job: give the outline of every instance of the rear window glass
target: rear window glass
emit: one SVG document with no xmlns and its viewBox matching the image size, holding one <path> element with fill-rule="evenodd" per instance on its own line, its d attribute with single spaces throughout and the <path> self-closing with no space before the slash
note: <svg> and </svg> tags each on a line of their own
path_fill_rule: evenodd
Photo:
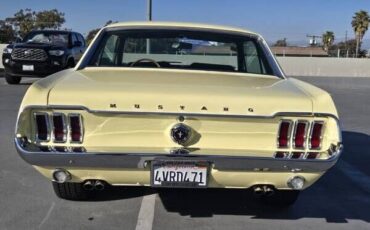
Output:
<svg viewBox="0 0 370 230">
<path fill-rule="evenodd" d="M 260 47 L 254 38 L 202 32 L 176 31 L 111 31 L 106 32 L 89 64 L 91 66 L 141 67 L 186 69 L 219 71 L 236 72 L 244 72 L 262 74 L 273 74 L 262 52 L 259 51 Z"/>
</svg>

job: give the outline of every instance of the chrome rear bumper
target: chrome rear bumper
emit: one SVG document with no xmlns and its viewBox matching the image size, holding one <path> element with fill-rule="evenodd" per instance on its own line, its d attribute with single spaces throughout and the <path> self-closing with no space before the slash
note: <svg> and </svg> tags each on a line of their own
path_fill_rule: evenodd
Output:
<svg viewBox="0 0 370 230">
<path fill-rule="evenodd" d="M 331 158 L 326 160 L 305 160 L 279 159 L 264 157 L 258 157 L 219 155 L 212 155 L 202 154 L 192 155 L 170 154 L 147 153 L 143 154 L 133 153 L 97 153 L 89 152 L 85 153 L 71 152 L 53 152 L 31 151 L 26 149 L 23 145 L 21 139 L 15 138 L 15 144 L 17 151 L 23 160 L 32 165 L 50 167 L 73 167 L 96 168 L 111 168 L 134 169 L 141 169 L 146 167 L 148 163 L 154 160 L 160 160 L 203 161 L 210 162 L 214 169 L 230 171 L 263 171 L 286 172 L 322 172 L 326 171 L 335 165 L 342 151 L 342 147 L 338 148 L 337 152 L 333 153 Z"/>
</svg>

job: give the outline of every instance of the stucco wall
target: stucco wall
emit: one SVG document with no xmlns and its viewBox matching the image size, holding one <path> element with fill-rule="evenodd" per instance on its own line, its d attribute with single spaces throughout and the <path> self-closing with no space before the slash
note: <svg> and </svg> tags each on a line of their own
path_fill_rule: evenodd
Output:
<svg viewBox="0 0 370 230">
<path fill-rule="evenodd" d="M 309 57 L 277 57 L 278 61 L 282 67 L 287 76 L 325 76 L 348 77 L 370 77 L 370 59 L 364 59 L 342 58 L 331 58 Z"/>
</svg>

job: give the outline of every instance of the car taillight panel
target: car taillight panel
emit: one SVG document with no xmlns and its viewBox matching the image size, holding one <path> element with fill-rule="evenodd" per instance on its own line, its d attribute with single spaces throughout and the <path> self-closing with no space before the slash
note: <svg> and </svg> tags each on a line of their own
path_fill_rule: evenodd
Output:
<svg viewBox="0 0 370 230">
<path fill-rule="evenodd" d="M 281 148 L 289 148 L 290 144 L 290 139 L 291 131 L 292 121 L 286 120 L 282 120 L 280 124 L 278 136 L 278 147 Z"/>
<path fill-rule="evenodd" d="M 36 127 L 36 131 L 35 129 L 36 135 L 36 140 L 37 142 L 44 141 L 49 141 L 50 139 L 49 117 L 50 116 L 46 113 L 35 113 L 34 116 Z"/>
<path fill-rule="evenodd" d="M 64 143 L 67 139 L 67 131 L 66 124 L 65 115 L 61 113 L 55 113 L 52 115 L 53 133 L 53 138 L 54 142 Z"/>
<path fill-rule="evenodd" d="M 309 143 L 310 145 L 310 149 L 320 149 L 321 147 L 322 136 L 323 122 L 314 121 L 311 128 L 310 139 Z"/>
<path fill-rule="evenodd" d="M 35 137 L 37 142 L 44 142 L 65 143 L 69 142 L 72 143 L 83 143 L 83 129 L 82 116 L 79 114 L 72 114 L 54 113 L 38 112 L 34 113 L 35 127 Z"/>
<path fill-rule="evenodd" d="M 305 144 L 306 142 L 308 122 L 306 121 L 298 121 L 297 123 L 296 121 L 295 129 L 293 137 L 293 140 L 294 148 L 298 148 L 302 149 L 305 148 Z"/>
<path fill-rule="evenodd" d="M 318 121 L 298 120 L 294 122 L 291 120 L 281 120 L 277 136 L 277 144 L 278 148 L 282 150 L 275 153 L 274 156 L 275 158 L 298 159 L 318 159 L 321 154 L 318 152 L 312 152 L 312 150 L 320 150 L 322 146 L 323 133 L 324 121 Z"/>
<path fill-rule="evenodd" d="M 69 116 L 70 134 L 71 142 L 80 143 L 82 143 L 83 139 L 83 131 L 82 122 L 82 118 L 80 114 L 70 114 Z"/>
</svg>

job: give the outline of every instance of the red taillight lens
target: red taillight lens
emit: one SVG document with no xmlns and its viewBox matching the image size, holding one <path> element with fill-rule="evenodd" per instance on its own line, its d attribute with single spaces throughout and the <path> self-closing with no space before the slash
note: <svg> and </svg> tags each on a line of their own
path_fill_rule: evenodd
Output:
<svg viewBox="0 0 370 230">
<path fill-rule="evenodd" d="M 71 141 L 74 142 L 82 142 L 83 138 L 82 120 L 80 115 L 76 114 L 74 114 L 69 116 L 70 127 L 71 137 Z"/>
<path fill-rule="evenodd" d="M 314 122 L 313 125 L 311 133 L 310 142 L 310 149 L 316 149 L 320 148 L 321 144 L 321 136 L 323 125 L 323 123 L 321 122 Z"/>
<path fill-rule="evenodd" d="M 63 114 L 53 114 L 52 121 L 53 119 L 53 129 L 54 141 L 57 142 L 65 142 L 66 140 L 67 133 L 66 132 L 66 128 L 64 116 Z"/>
<path fill-rule="evenodd" d="M 299 121 L 296 126 L 294 137 L 294 144 L 295 148 L 304 148 L 305 146 L 306 136 L 307 126 L 307 122 L 301 121 Z"/>
<path fill-rule="evenodd" d="M 48 141 L 49 139 L 49 119 L 48 114 L 44 113 L 38 113 L 33 116 L 35 116 L 36 126 L 36 139 L 39 141 Z"/>
<path fill-rule="evenodd" d="M 291 121 L 282 121 L 280 124 L 278 140 L 278 147 L 281 148 L 289 147 L 290 132 L 291 128 Z"/>
</svg>

